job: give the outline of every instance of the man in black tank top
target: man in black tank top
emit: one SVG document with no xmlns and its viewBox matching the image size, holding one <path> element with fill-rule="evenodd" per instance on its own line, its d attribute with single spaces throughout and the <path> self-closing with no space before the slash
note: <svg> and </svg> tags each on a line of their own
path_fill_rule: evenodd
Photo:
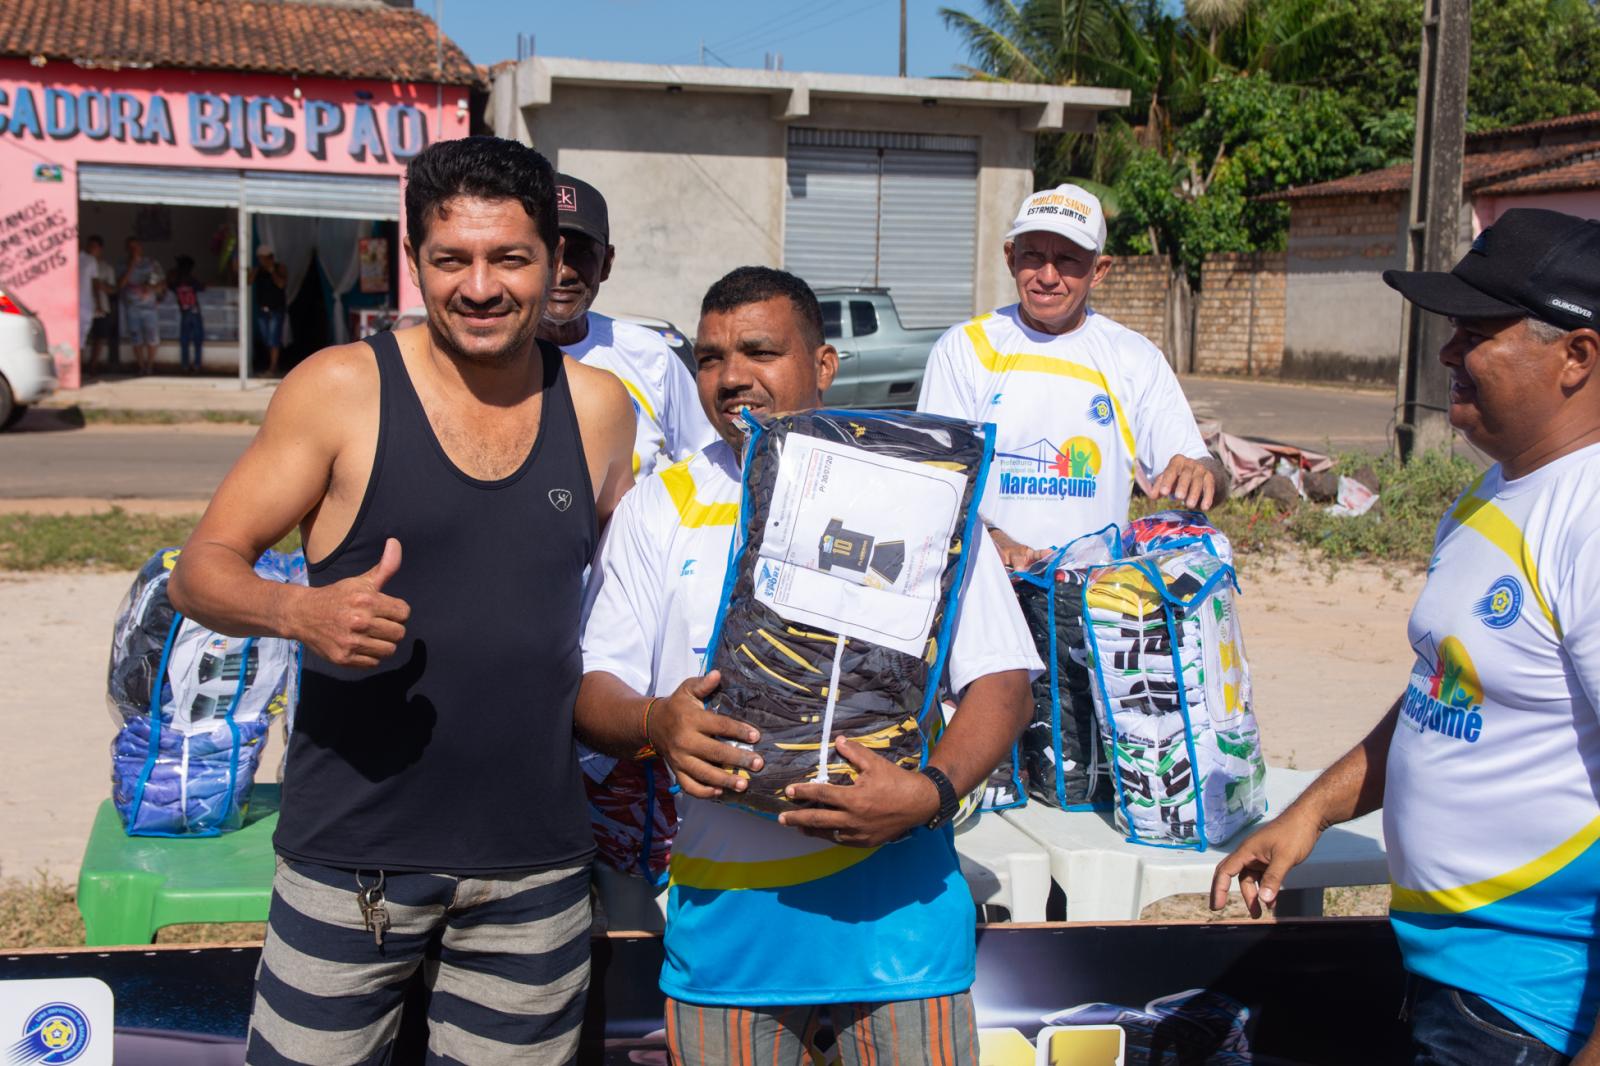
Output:
<svg viewBox="0 0 1600 1066">
<path fill-rule="evenodd" d="M 430 1054 L 445 1063 L 566 1062 L 575 1057 L 588 977 L 588 869 L 593 847 L 572 737 L 573 707 L 581 672 L 578 638 L 582 577 L 605 521 L 630 484 L 634 424 L 629 396 L 613 375 L 575 363 L 535 335 L 561 257 L 551 167 L 536 151 L 511 141 L 477 137 L 431 145 L 410 163 L 405 194 L 408 262 L 429 311 L 426 325 L 319 352 L 284 378 L 255 441 L 223 482 L 181 556 L 170 585 L 176 608 L 224 634 L 280 636 L 304 642 L 303 681 L 275 844 L 280 855 L 247 1052 L 249 1063 L 387 1062 L 413 975 L 426 982 Z M 280 586 L 254 577 L 254 559 L 298 525 L 309 562 L 309 587 Z"/>
</svg>

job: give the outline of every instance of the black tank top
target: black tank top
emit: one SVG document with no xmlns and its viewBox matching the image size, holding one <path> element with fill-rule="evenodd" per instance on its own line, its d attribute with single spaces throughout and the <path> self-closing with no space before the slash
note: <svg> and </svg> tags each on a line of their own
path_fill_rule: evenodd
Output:
<svg viewBox="0 0 1600 1066">
<path fill-rule="evenodd" d="M 541 340 L 544 398 L 538 436 L 521 467 L 502 480 L 482 482 L 451 463 L 427 419 L 392 333 L 382 333 L 368 340 L 376 354 L 381 386 L 378 445 L 369 481 L 352 530 L 332 553 L 308 569 L 312 587 L 326 586 L 374 568 L 389 536 L 402 542 L 402 564 L 383 590 L 411 605 L 406 635 L 393 656 L 371 671 L 339 667 L 306 652 L 275 845 L 285 857 L 334 866 L 473 875 L 584 861 L 594 850 L 571 722 L 581 669 L 579 622 L 583 575 L 598 538 L 593 495 L 561 353 Z"/>
</svg>

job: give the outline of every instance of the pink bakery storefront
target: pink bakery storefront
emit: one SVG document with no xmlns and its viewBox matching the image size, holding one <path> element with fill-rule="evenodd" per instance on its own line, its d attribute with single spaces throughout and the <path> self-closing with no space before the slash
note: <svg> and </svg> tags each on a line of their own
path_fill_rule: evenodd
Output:
<svg viewBox="0 0 1600 1066">
<path fill-rule="evenodd" d="M 460 86 L 205 70 L 88 68 L 42 57 L 0 59 L 0 289 L 19 298 L 43 320 L 63 388 L 80 383 L 80 246 L 90 234 L 103 238 L 105 262 L 120 277 L 129 236 L 170 276 L 180 258 L 193 261 L 204 331 L 203 368 L 247 377 L 265 363 L 253 336 L 248 267 L 266 244 L 287 270 L 285 368 L 311 350 L 348 339 L 421 301 L 404 268 L 401 179 L 406 163 L 430 142 L 469 133 L 469 88 Z M 160 299 L 157 370 L 178 366 L 178 309 L 170 290 Z M 133 357 L 119 334 L 127 315 L 112 299 L 110 348 L 127 368 Z"/>
</svg>

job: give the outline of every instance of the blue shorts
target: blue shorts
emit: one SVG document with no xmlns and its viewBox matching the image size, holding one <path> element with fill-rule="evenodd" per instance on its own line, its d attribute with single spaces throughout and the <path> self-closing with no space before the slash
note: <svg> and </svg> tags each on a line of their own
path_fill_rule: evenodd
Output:
<svg viewBox="0 0 1600 1066">
<path fill-rule="evenodd" d="M 127 339 L 129 344 L 142 346 L 147 345 L 152 346 L 159 343 L 159 317 L 156 307 L 131 306 L 126 309 Z"/>
<path fill-rule="evenodd" d="M 282 348 L 282 342 L 285 313 L 282 309 L 262 309 L 257 311 L 255 316 L 256 332 L 263 345 L 269 348 Z"/>
</svg>

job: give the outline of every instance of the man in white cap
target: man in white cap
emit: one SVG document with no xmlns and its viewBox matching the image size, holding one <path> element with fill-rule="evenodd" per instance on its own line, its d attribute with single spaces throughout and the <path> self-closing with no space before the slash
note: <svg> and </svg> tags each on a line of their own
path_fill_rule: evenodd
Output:
<svg viewBox="0 0 1600 1066">
<path fill-rule="evenodd" d="M 1209 455 L 1172 369 L 1154 343 L 1088 307 L 1091 290 L 1105 278 L 1114 260 L 1102 254 L 1106 236 L 1105 216 L 1098 198 L 1076 185 L 1065 184 L 1030 195 L 1021 205 L 1003 249 L 1016 284 L 1019 301 L 951 328 L 931 350 L 918 410 L 997 424 L 996 456 L 980 510 L 1008 567 L 1021 569 L 1078 536 L 1126 520 L 1132 485 L 1138 478 L 1153 497 L 1172 497 L 1187 507 L 1209 508 L 1223 497 L 1226 484 L 1221 465 Z"/>
</svg>

